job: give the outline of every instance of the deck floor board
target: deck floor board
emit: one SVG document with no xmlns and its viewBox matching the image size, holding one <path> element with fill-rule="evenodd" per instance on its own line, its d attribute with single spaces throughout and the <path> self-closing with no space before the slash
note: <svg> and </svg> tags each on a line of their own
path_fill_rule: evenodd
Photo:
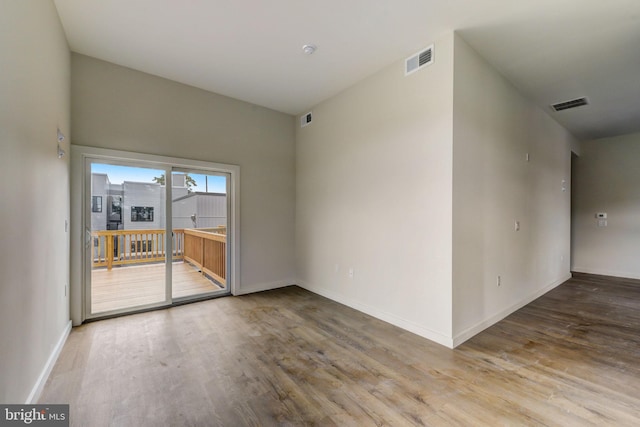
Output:
<svg viewBox="0 0 640 427">
<path fill-rule="evenodd" d="M 110 271 L 105 268 L 93 269 L 91 283 L 92 289 L 92 313 L 95 314 L 160 302 L 164 301 L 165 283 L 165 266 L 162 262 L 157 264 L 115 267 Z M 202 275 L 195 267 L 187 263 L 179 262 L 174 262 L 172 268 L 173 298 L 178 298 L 206 293 L 223 288 Z"/>
</svg>

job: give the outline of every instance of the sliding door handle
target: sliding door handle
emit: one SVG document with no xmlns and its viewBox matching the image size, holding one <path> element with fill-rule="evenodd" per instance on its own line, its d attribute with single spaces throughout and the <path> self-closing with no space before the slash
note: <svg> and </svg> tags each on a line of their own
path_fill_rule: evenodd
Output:
<svg viewBox="0 0 640 427">
<path fill-rule="evenodd" d="M 88 248 L 90 247 L 92 240 L 92 234 L 90 229 L 86 229 L 85 240 L 85 247 Z"/>
</svg>

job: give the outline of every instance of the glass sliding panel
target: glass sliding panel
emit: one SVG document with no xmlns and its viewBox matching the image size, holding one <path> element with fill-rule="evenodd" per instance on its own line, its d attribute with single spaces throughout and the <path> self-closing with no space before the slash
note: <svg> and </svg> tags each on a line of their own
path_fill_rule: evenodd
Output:
<svg viewBox="0 0 640 427">
<path fill-rule="evenodd" d="M 194 170 L 175 170 L 172 174 L 172 224 L 174 240 L 174 255 L 172 269 L 172 298 L 183 300 L 192 299 L 211 295 L 229 293 L 227 272 L 228 248 L 227 242 L 228 200 L 228 175 Z"/>
<path fill-rule="evenodd" d="M 166 289 L 165 192 L 164 178 L 165 170 L 92 162 L 90 166 L 91 179 L 90 210 L 90 259 L 91 268 L 90 281 L 90 315 L 118 313 L 168 302 Z"/>
</svg>

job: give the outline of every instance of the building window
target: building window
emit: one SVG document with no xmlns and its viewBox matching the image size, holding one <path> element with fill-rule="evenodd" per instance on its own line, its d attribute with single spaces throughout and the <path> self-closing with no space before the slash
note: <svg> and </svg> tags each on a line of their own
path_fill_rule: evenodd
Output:
<svg viewBox="0 0 640 427">
<path fill-rule="evenodd" d="M 117 222 L 121 222 L 121 212 L 122 196 L 110 196 L 108 199 L 108 204 L 110 198 L 111 206 L 111 210 L 109 213 L 109 221 Z"/>
<path fill-rule="evenodd" d="M 131 206 L 131 222 L 154 222 L 154 207 L 139 207 Z"/>
<path fill-rule="evenodd" d="M 102 196 L 92 196 L 92 212 L 102 212 Z"/>
</svg>

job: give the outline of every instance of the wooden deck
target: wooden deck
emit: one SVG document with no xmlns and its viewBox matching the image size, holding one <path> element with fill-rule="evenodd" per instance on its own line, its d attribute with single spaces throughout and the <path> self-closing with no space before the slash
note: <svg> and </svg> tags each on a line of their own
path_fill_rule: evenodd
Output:
<svg viewBox="0 0 640 427">
<path fill-rule="evenodd" d="M 114 267 L 111 271 L 105 268 L 96 269 L 92 270 L 92 314 L 156 303 L 164 301 L 165 285 L 165 266 L 162 262 L 156 264 Z M 173 271 L 173 298 L 178 298 L 200 294 L 223 289 L 224 287 L 208 279 L 200 273 L 196 267 L 184 262 L 174 262 L 172 267 Z"/>
</svg>

